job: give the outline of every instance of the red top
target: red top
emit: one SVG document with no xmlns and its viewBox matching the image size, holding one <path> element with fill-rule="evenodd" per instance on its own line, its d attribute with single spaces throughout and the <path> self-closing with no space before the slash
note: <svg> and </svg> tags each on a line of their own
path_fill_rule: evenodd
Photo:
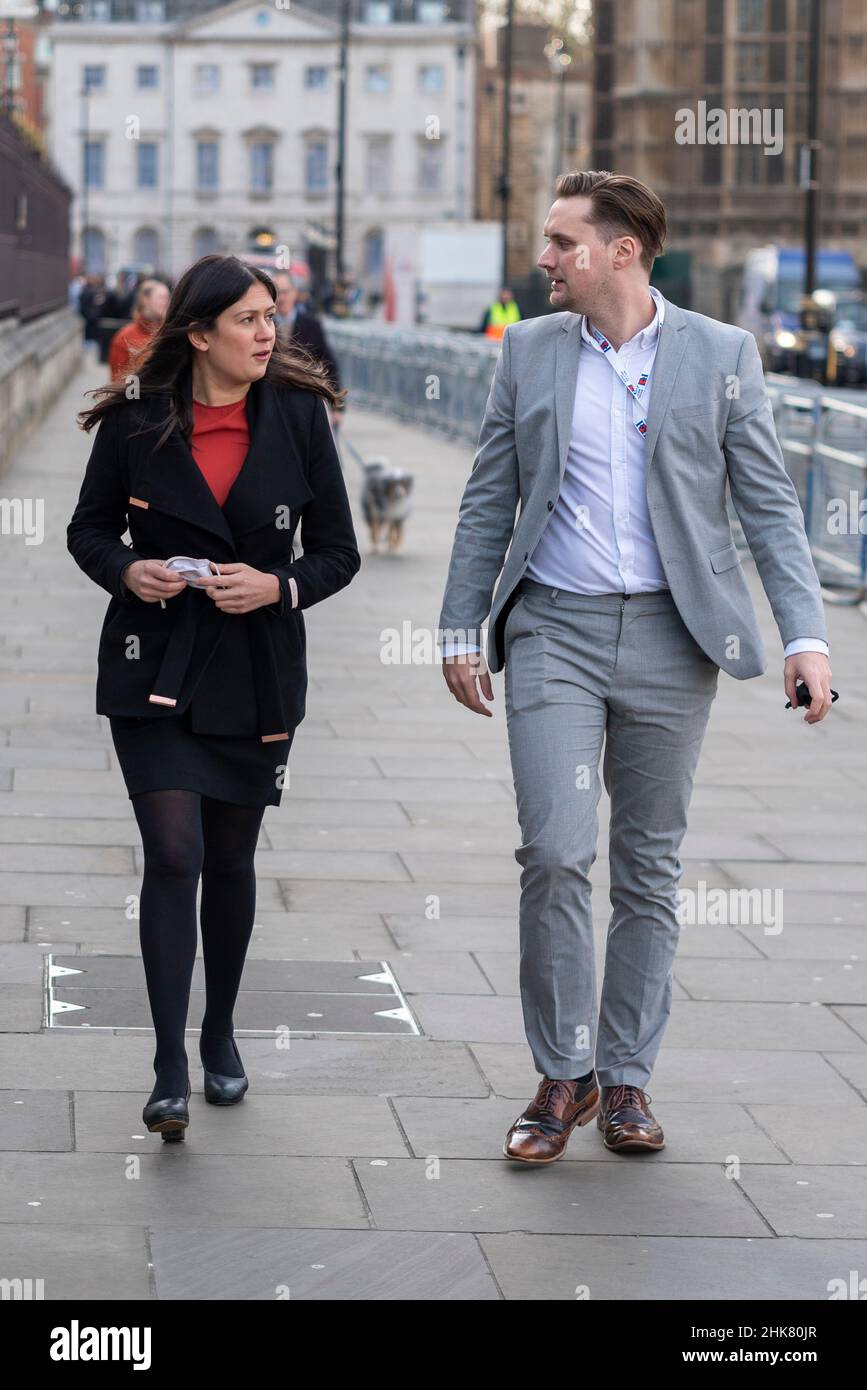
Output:
<svg viewBox="0 0 867 1390">
<path fill-rule="evenodd" d="M 221 508 L 243 464 L 249 447 L 249 430 L 246 415 L 246 397 L 238 401 L 224 405 L 210 406 L 192 400 L 194 423 L 191 445 L 193 456 Z"/>
</svg>

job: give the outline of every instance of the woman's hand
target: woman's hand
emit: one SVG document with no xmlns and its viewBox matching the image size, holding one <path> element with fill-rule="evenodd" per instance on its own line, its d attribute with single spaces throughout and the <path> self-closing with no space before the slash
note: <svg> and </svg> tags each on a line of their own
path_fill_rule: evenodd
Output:
<svg viewBox="0 0 867 1390">
<path fill-rule="evenodd" d="M 196 586 L 205 590 L 220 610 L 228 613 L 243 614 L 280 600 L 280 582 L 277 575 L 260 571 L 244 563 L 235 562 L 220 565 L 221 574 L 200 577 Z"/>
<path fill-rule="evenodd" d="M 150 559 L 135 561 L 125 567 L 121 576 L 125 585 L 144 602 L 153 603 L 166 600 L 176 596 L 186 587 L 186 581 L 175 572 L 167 569 L 163 561 Z"/>
</svg>

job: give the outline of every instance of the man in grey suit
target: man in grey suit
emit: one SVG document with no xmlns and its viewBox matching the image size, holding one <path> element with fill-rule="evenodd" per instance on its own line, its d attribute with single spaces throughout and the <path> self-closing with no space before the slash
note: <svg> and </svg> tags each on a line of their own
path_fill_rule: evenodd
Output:
<svg viewBox="0 0 867 1390">
<path fill-rule="evenodd" d="M 832 706 L 823 604 L 795 490 L 784 468 L 754 337 L 742 330 L 676 307 L 648 283 L 666 234 L 665 210 L 653 191 L 629 176 L 586 170 L 560 176 L 543 233 L 547 243 L 537 263 L 549 276 L 553 313 L 507 327 L 455 533 L 439 628 L 445 680 L 453 696 L 470 710 L 491 717 L 492 682 L 481 653 L 481 623 L 488 613 L 487 666 L 505 670 L 505 707 L 521 837 L 520 982 L 525 1032 L 541 1082 L 533 1101 L 509 1129 L 503 1151 L 510 1160 L 540 1164 L 561 1158 L 573 1129 L 596 1117 L 607 1149 L 626 1153 L 665 1146 L 646 1088 L 670 1012 L 682 841 L 695 772 L 720 669 L 741 680 L 766 670 L 765 651 L 728 520 L 727 483 L 784 645 L 784 687 L 796 710 L 795 681 L 802 678 L 813 697 L 804 721 L 818 723 Z M 589 873 L 596 856 L 599 763 L 604 741 L 603 779 L 610 798 L 610 917 L 601 1000 L 597 1011 Z"/>
</svg>

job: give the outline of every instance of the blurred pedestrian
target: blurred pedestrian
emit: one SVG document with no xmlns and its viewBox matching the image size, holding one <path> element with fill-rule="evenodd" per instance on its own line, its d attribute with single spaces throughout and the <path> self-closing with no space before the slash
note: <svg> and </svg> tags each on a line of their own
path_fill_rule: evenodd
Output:
<svg viewBox="0 0 867 1390">
<path fill-rule="evenodd" d="M 132 320 L 113 335 L 109 348 L 110 380 L 116 380 L 135 370 L 135 359 L 150 342 L 156 330 L 163 322 L 170 298 L 169 288 L 164 282 L 154 279 L 145 279 L 139 285 L 134 296 Z"/>
<path fill-rule="evenodd" d="M 106 295 L 106 290 L 103 277 L 98 274 L 87 274 L 79 296 L 78 311 L 84 320 L 85 328 L 84 334 L 85 343 L 92 342 L 98 345 L 98 336 L 97 323 L 102 316 Z"/>
<path fill-rule="evenodd" d="M 341 390 L 340 375 L 337 361 L 329 345 L 323 328 L 318 318 L 300 305 L 298 286 L 294 276 L 287 270 L 277 270 L 272 275 L 277 293 L 275 322 L 277 330 L 283 337 L 327 367 L 331 384 L 336 392 Z M 330 415 L 331 424 L 335 427 L 341 423 L 342 404 L 332 409 Z"/>
</svg>

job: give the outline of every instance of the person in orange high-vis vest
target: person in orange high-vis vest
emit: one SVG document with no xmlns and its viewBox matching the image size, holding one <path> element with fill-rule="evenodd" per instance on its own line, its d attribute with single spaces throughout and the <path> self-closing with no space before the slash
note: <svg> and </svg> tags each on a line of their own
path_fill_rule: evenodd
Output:
<svg viewBox="0 0 867 1390">
<path fill-rule="evenodd" d="M 499 297 L 488 306 L 482 321 L 482 330 L 486 336 L 495 339 L 502 339 L 505 329 L 509 324 L 520 321 L 522 317 L 518 306 L 513 297 L 510 289 L 504 287 L 500 292 Z"/>
</svg>

